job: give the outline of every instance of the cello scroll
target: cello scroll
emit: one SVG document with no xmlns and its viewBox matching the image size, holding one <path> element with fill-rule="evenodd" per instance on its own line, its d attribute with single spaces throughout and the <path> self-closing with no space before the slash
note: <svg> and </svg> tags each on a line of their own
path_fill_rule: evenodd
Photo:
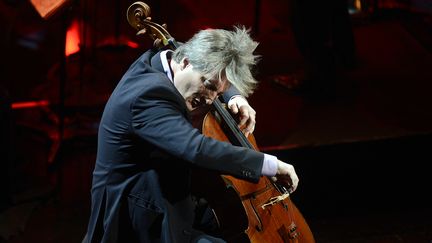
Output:
<svg viewBox="0 0 432 243">
<path fill-rule="evenodd" d="M 161 41 L 160 45 L 164 46 L 168 46 L 174 49 L 178 46 L 176 42 L 169 33 L 166 29 L 166 24 L 161 25 L 151 21 L 150 12 L 151 14 L 150 7 L 146 3 L 138 1 L 129 6 L 127 13 L 127 19 L 130 25 L 138 31 L 136 35 L 142 35 L 147 33 L 154 41 Z"/>
</svg>

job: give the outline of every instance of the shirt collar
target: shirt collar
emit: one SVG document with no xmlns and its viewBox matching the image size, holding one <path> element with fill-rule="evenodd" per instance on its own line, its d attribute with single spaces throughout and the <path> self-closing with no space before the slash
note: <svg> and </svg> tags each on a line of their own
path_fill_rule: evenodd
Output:
<svg viewBox="0 0 432 243">
<path fill-rule="evenodd" d="M 168 62 L 168 59 L 170 59 L 172 54 L 172 51 L 170 50 L 165 50 L 161 52 L 160 51 L 160 56 L 162 64 L 164 71 L 168 77 L 171 81 L 172 83 L 173 81 L 173 75 L 172 71 Z"/>
</svg>

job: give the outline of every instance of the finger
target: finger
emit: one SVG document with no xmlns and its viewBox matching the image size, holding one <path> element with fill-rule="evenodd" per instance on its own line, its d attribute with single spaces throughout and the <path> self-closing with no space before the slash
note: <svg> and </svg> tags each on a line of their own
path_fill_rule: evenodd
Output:
<svg viewBox="0 0 432 243">
<path fill-rule="evenodd" d="M 288 187 L 288 192 L 291 194 L 296 190 L 292 187 L 290 187 L 289 189 Z"/>
<path fill-rule="evenodd" d="M 254 113 L 250 113 L 249 118 L 247 122 L 247 127 L 245 129 L 246 133 L 253 133 L 255 129 L 256 122 L 256 118 Z"/>
<path fill-rule="evenodd" d="M 249 117 L 249 120 L 247 122 L 247 127 L 245 129 L 246 132 L 249 133 L 253 133 L 253 132 L 255 128 L 255 123 L 256 125 L 255 119 L 252 119 L 252 117 Z"/>
<path fill-rule="evenodd" d="M 229 107 L 230 109 L 233 114 L 237 114 L 239 110 L 238 109 L 237 105 L 235 104 L 233 104 Z"/>
<path fill-rule="evenodd" d="M 242 106 L 242 108 L 241 106 L 239 110 L 240 112 L 240 119 L 239 126 L 242 126 L 246 124 L 246 122 L 249 122 L 250 116 L 249 110 L 246 106 Z M 248 126 L 247 128 L 244 129 L 247 130 L 248 130 Z"/>
<path fill-rule="evenodd" d="M 293 192 L 297 189 L 299 181 L 298 177 L 296 176 L 295 175 L 293 179 L 292 177 L 292 184 L 290 188 L 291 188 L 292 192 Z"/>
<path fill-rule="evenodd" d="M 252 128 L 245 129 L 244 132 L 245 136 L 247 137 L 251 134 L 252 134 L 254 130 L 254 126 L 252 126 Z"/>
</svg>

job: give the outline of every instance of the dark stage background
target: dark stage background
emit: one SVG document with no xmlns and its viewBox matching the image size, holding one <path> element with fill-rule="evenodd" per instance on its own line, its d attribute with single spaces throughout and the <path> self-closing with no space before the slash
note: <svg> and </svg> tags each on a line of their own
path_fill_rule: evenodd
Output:
<svg viewBox="0 0 432 243">
<path fill-rule="evenodd" d="M 261 43 L 257 51 L 262 57 L 255 74 L 260 81 L 257 91 L 248 99 L 257 111 L 256 139 L 260 149 L 295 165 L 300 178 L 300 186 L 292 199 L 307 220 L 318 242 L 430 242 L 432 238 L 432 222 L 430 166 L 431 161 L 430 142 L 432 127 L 432 102 L 430 92 L 432 85 L 432 4 L 426 0 L 380 0 L 348 1 L 357 54 L 357 64 L 347 69 L 339 68 L 331 98 L 319 99 L 294 94 L 272 81 L 277 77 L 286 77 L 302 71 L 307 65 L 296 44 L 293 34 L 290 2 L 285 0 L 196 1 L 184 0 L 145 1 L 152 7 L 153 21 L 167 24 L 169 32 L 179 41 L 185 41 L 201 28 L 231 28 L 235 23 L 251 27 L 253 37 Z M 91 175 L 94 164 L 98 123 L 106 100 L 123 73 L 137 56 L 153 44 L 147 37 L 138 37 L 126 21 L 126 10 L 133 1 L 107 0 L 67 1 L 54 9 L 53 16 L 41 17 L 36 5 L 24 0 L 0 0 L 0 125 L 0 162 L 0 242 L 80 242 L 85 232 L 89 213 Z"/>
</svg>

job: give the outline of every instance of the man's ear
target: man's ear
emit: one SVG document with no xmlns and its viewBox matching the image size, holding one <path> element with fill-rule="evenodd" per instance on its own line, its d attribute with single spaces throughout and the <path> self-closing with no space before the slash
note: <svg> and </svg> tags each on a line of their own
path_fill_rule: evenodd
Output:
<svg viewBox="0 0 432 243">
<path fill-rule="evenodd" d="M 189 64 L 190 66 L 190 63 L 188 59 L 188 57 L 187 59 L 186 57 L 182 59 L 181 64 L 181 70 L 185 69 Z"/>
</svg>

